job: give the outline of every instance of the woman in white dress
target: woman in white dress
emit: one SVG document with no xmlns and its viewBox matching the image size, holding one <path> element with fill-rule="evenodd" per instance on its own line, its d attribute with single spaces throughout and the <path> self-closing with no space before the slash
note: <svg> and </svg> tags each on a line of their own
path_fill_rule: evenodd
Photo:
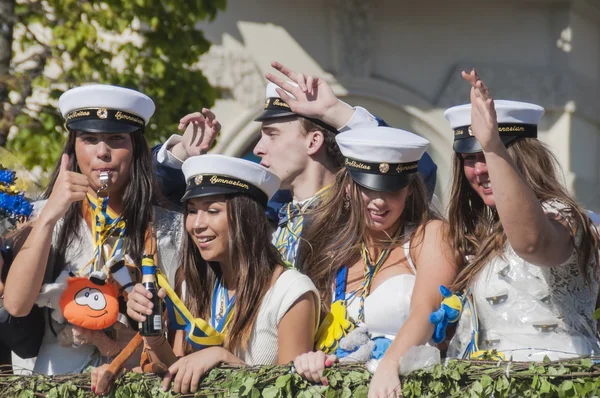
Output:
<svg viewBox="0 0 600 398">
<path fill-rule="evenodd" d="M 552 154 L 537 138 L 537 126 L 544 110 L 536 105 L 510 101 L 493 101 L 487 88 L 474 71 L 462 76 L 471 85 L 470 104 L 447 109 L 446 115 L 455 132 L 454 180 L 449 211 L 450 231 L 457 263 L 462 267 L 454 289 L 470 291 L 474 307 L 463 313 L 457 332 L 449 347 L 448 355 L 466 357 L 476 351 L 496 350 L 517 361 L 541 361 L 546 356 L 555 359 L 598 353 L 597 328 L 592 316 L 598 298 L 598 280 L 596 272 L 598 249 L 598 237 L 588 215 L 559 182 L 557 162 Z M 472 331 L 478 332 L 472 340 Z"/>
<path fill-rule="evenodd" d="M 279 178 L 263 166 L 241 159 L 219 155 L 204 155 L 188 158 L 182 167 L 188 185 L 184 197 L 186 238 L 183 261 L 177 276 L 176 289 L 192 315 L 206 320 L 216 333 L 206 330 L 206 335 L 222 336 L 223 342 L 209 347 L 199 346 L 181 331 L 177 331 L 172 348 L 164 336 L 144 338 L 151 355 L 170 368 L 164 383 L 165 390 L 173 379 L 174 392 L 195 392 L 202 375 L 222 362 L 252 365 L 287 364 L 298 355 L 311 349 L 318 319 L 319 299 L 317 290 L 308 277 L 295 270 L 285 267 L 278 251 L 270 242 L 271 228 L 265 215 L 266 202 L 279 188 Z M 147 292 L 141 285 L 137 285 L 128 302 L 128 314 L 137 321 L 143 321 L 151 311 Z"/>
<path fill-rule="evenodd" d="M 446 239 L 448 226 L 431 212 L 422 179 L 417 173 L 417 163 L 430 142 L 407 131 L 384 127 L 358 129 L 339 134 L 336 139 L 345 160 L 345 167 L 337 174 L 335 183 L 325 196 L 323 205 L 313 212 L 310 227 L 302 234 L 311 247 L 302 254 L 300 262 L 321 293 L 322 313 L 329 313 L 319 331 L 317 345 L 319 351 L 306 353 L 294 361 L 296 371 L 313 382 L 321 380 L 323 368 L 337 358 L 333 355 L 326 355 L 325 351 L 335 354 L 340 334 L 351 328 L 351 324 L 363 324 L 377 344 L 377 357 L 385 350 L 370 387 L 369 397 L 387 397 L 399 388 L 399 358 L 412 346 L 425 344 L 432 338 L 433 326 L 429 321 L 429 313 L 440 304 L 439 285 L 453 282 L 457 272 L 449 244 Z"/>
</svg>

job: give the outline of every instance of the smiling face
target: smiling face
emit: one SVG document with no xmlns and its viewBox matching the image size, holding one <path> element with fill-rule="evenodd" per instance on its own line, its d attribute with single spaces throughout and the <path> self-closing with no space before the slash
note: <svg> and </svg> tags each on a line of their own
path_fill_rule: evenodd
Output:
<svg viewBox="0 0 600 398">
<path fill-rule="evenodd" d="M 469 154 L 461 154 L 463 162 L 463 171 L 465 176 L 472 188 L 481 198 L 486 205 L 492 207 L 496 206 L 493 194 L 492 185 L 489 176 L 485 157 L 482 151 L 477 153 Z"/>
<path fill-rule="evenodd" d="M 133 147 L 131 134 L 127 133 L 117 133 L 109 134 L 80 132 L 76 132 L 75 151 L 77 162 L 82 174 L 88 177 L 90 184 L 90 188 L 95 192 L 102 186 L 100 179 L 100 174 L 104 171 L 108 172 L 110 176 L 109 192 L 122 193 L 130 178 L 130 171 L 133 159 Z"/>
<path fill-rule="evenodd" d="M 205 261 L 218 262 L 224 262 L 228 261 L 229 251 L 229 231 L 227 211 L 227 203 L 224 196 L 210 196 L 208 197 L 193 198 L 187 201 L 186 206 L 186 230 L 191 237 L 198 248 L 202 257 Z"/>
<path fill-rule="evenodd" d="M 113 325 L 117 320 L 119 310 L 119 306 L 117 298 L 118 293 L 116 289 L 110 284 L 99 285 L 94 283 L 89 278 L 69 278 L 67 288 L 63 293 L 60 300 L 60 306 L 66 320 L 71 324 L 93 330 L 102 330 Z"/>
<path fill-rule="evenodd" d="M 406 187 L 401 190 L 394 192 L 385 192 L 370 190 L 361 186 L 360 191 L 361 198 L 365 207 L 367 218 L 367 227 L 372 232 L 385 232 L 387 235 L 392 236 L 400 223 L 400 219 L 405 207 L 407 197 L 410 191 L 410 187 Z"/>
</svg>

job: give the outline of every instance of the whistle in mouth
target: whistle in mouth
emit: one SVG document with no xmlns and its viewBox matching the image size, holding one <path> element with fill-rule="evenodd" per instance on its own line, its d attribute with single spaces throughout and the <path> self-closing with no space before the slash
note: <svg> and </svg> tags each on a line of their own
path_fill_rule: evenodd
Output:
<svg viewBox="0 0 600 398">
<path fill-rule="evenodd" d="M 100 198 L 108 198 L 108 185 L 110 178 L 110 176 L 109 172 L 104 171 L 102 172 L 101 172 L 99 177 L 101 185 L 100 189 L 97 192 L 97 197 Z"/>
</svg>

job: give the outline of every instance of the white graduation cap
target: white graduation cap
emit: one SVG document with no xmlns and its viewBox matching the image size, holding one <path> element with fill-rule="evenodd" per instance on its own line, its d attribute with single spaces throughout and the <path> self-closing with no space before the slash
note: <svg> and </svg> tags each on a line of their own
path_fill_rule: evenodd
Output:
<svg viewBox="0 0 600 398">
<path fill-rule="evenodd" d="M 494 100 L 498 123 L 499 131 L 502 142 L 506 145 L 518 138 L 525 137 L 530 137 L 537 138 L 537 127 L 541 118 L 544 113 L 544 108 L 535 104 L 505 100 Z M 444 114 L 445 118 L 449 121 L 451 126 L 454 131 L 454 143 L 453 148 L 455 152 L 462 153 L 473 153 L 482 151 L 480 144 L 474 136 L 471 130 L 471 104 L 466 104 L 448 108 Z"/>
<path fill-rule="evenodd" d="M 337 135 L 336 140 L 342 154 L 345 158 L 344 165 L 349 171 L 354 181 L 360 185 L 372 190 L 392 192 L 404 188 L 413 179 L 418 167 L 418 163 L 429 145 L 429 141 L 413 133 L 404 130 L 387 127 L 371 127 L 369 128 L 358 128 Z"/>
<path fill-rule="evenodd" d="M 339 134 L 336 128 L 319 119 L 314 118 L 295 113 L 291 110 L 288 104 L 284 101 L 276 90 L 277 88 L 282 89 L 277 85 L 269 81 L 266 88 L 266 98 L 263 112 L 253 120 L 260 122 L 268 120 L 285 117 L 296 116 L 302 117 L 309 120 L 325 129 L 334 133 L 335 134 Z M 288 81 L 286 82 L 296 87 L 299 86 L 294 82 Z M 295 99 L 296 97 L 287 91 L 284 90 L 291 98 Z"/>
<path fill-rule="evenodd" d="M 264 206 L 280 187 L 280 179 L 268 169 L 256 163 L 243 159 L 222 155 L 211 154 L 190 157 L 183 163 L 182 168 L 188 186 L 181 202 L 198 197 L 227 194 L 246 194 L 256 200 Z"/>
<path fill-rule="evenodd" d="M 60 112 L 65 119 L 67 128 L 74 130 L 101 133 L 129 133 L 144 128 L 155 111 L 155 105 L 151 98 L 144 94 L 134 90 L 116 86 L 99 84 L 93 84 L 70 89 L 61 95 L 58 103 Z"/>
</svg>

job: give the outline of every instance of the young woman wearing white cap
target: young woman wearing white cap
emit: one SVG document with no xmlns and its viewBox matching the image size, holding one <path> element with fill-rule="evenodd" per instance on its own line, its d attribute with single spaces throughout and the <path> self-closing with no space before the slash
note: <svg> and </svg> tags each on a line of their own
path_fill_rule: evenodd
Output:
<svg viewBox="0 0 600 398">
<path fill-rule="evenodd" d="M 536 105 L 510 101 L 493 101 L 487 88 L 474 70 L 462 77 L 471 85 L 470 94 L 471 104 L 448 109 L 445 114 L 455 131 L 454 179 L 449 210 L 450 234 L 461 271 L 455 284 L 456 290 L 468 290 L 472 305 L 471 316 L 462 318 L 457 332 L 447 354 L 466 357 L 478 350 L 498 350 L 508 359 L 523 361 L 541 361 L 546 355 L 553 359 L 598 353 L 596 321 L 592 319 L 598 293 L 598 279 L 595 271 L 598 259 L 598 238 L 589 217 L 559 181 L 557 161 L 549 150 L 537 139 L 537 126 L 544 110 Z M 477 334 L 471 339 L 473 330 Z"/>
<path fill-rule="evenodd" d="M 269 243 L 271 231 L 265 212 L 267 201 L 279 189 L 280 179 L 266 168 L 250 161 L 219 155 L 205 155 L 188 158 L 182 167 L 187 183 L 187 189 L 182 201 L 185 205 L 185 226 L 187 233 L 182 264 L 178 273 L 176 291 L 183 297 L 186 306 L 195 318 L 210 319 L 211 329 L 204 327 L 205 337 L 213 336 L 222 337 L 222 344 L 202 348 L 202 340 L 179 332 L 171 349 L 163 336 L 147 341 L 157 359 L 169 367 L 164 386 L 168 387 L 172 378 L 174 392 L 195 392 L 202 375 L 222 362 L 253 365 L 287 364 L 298 355 L 311 349 L 318 319 L 319 299 L 317 290 L 308 277 L 293 269 L 287 269 L 277 249 Z M 128 315 L 141 322 L 151 308 L 144 289 L 139 284 L 128 300 Z"/>
<path fill-rule="evenodd" d="M 34 203 L 36 219 L 21 231 L 20 238 L 24 243 L 17 253 L 7 278 L 4 299 L 5 307 L 13 316 L 25 316 L 35 304 L 52 307 L 54 316 L 46 318 L 46 329 L 34 371 L 45 374 L 81 373 L 89 366 L 96 366 L 106 362 L 130 341 L 135 332 L 125 319 L 106 330 L 93 330 L 57 322 L 58 302 L 65 288 L 61 281 L 53 285 L 45 299 L 39 295 L 42 284 L 55 282 L 59 276 L 67 278 L 71 272 L 75 276 L 88 277 L 93 269 L 105 275 L 105 265 L 118 258 L 128 263 L 132 272 L 139 266 L 145 251 L 150 225 L 154 226 L 157 248 L 155 252 L 157 264 L 170 279 L 174 281 L 181 238 L 181 216 L 153 205 L 156 201 L 156 191 L 150 152 L 144 134 L 145 127 L 154 111 L 154 104 L 150 98 L 137 91 L 109 85 L 89 85 L 66 91 L 59 100 L 59 108 L 65 119 L 68 135 L 61 159 L 53 173 L 45 195 L 46 200 Z M 130 364 L 139 363 L 139 354 Z M 61 345 L 58 336 L 66 337 Z"/>
<path fill-rule="evenodd" d="M 369 397 L 387 397 L 399 390 L 399 359 L 410 347 L 425 344 L 432 338 L 433 326 L 429 321 L 429 313 L 440 304 L 439 283 L 452 283 L 456 275 L 450 246 L 446 239 L 447 225 L 431 212 L 423 181 L 417 172 L 417 163 L 425 151 L 429 141 L 407 131 L 384 127 L 354 129 L 338 135 L 337 142 L 345 159 L 345 166 L 336 176 L 335 182 L 323 199 L 322 205 L 313 212 L 311 225 L 303 234 L 310 248 L 301 253 L 300 264 L 321 292 L 322 312 L 328 314 L 317 334 L 317 352 L 310 352 L 299 357 L 294 361 L 297 372 L 314 381 L 320 380 L 324 367 L 337 358 L 327 354 L 346 355 L 342 335 L 366 330 L 372 340 L 367 343 L 368 356 L 360 359 L 378 358 L 380 362 L 370 387 Z M 362 325 L 357 331 L 350 332 L 354 324 Z"/>
</svg>

